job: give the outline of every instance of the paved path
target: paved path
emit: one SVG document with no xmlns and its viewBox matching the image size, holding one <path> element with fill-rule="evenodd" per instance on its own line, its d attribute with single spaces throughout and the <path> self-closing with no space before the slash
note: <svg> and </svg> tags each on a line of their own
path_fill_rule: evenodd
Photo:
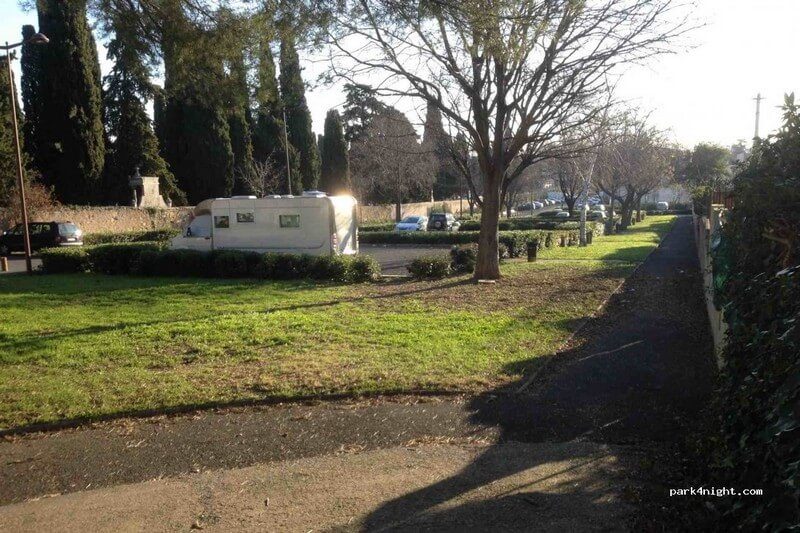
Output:
<svg viewBox="0 0 800 533">
<path fill-rule="evenodd" d="M 380 264 L 382 273 L 392 275 L 407 275 L 408 273 L 406 266 L 415 258 L 428 255 L 448 255 L 451 246 L 447 245 L 432 245 L 428 246 L 418 245 L 385 245 L 363 244 L 358 247 L 361 254 L 369 255 L 376 259 Z"/>
<path fill-rule="evenodd" d="M 0 271 L 0 274 L 11 273 L 20 273 L 26 271 L 26 266 L 25 259 L 23 255 L 15 254 L 8 258 L 9 269 L 8 272 L 4 272 Z M 32 267 L 35 271 L 41 264 L 41 260 L 36 257 L 32 257 Z"/>
<path fill-rule="evenodd" d="M 670 447 L 683 436 L 709 399 L 715 372 L 689 218 L 681 218 L 662 244 L 611 300 L 605 310 L 582 330 L 572 348 L 552 357 L 546 372 L 533 380 L 471 398 L 406 399 L 233 409 L 139 421 L 123 420 L 57 433 L 8 437 L 0 445 L 0 503 L 0 530 L 187 530 L 190 526 L 212 530 L 350 531 L 485 530 L 630 530 L 643 501 L 663 496 L 670 468 Z M 55 493 L 63 495 L 26 502 L 21 501 Z"/>
</svg>

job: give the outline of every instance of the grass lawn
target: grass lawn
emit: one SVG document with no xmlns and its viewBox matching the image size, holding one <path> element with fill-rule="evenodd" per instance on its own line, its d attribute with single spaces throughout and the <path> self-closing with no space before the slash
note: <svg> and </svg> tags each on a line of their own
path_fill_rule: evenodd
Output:
<svg viewBox="0 0 800 533">
<path fill-rule="evenodd" d="M 477 390 L 515 379 L 557 348 L 580 320 L 596 308 L 669 229 L 673 217 L 651 217 L 625 235 L 604 237 L 591 247 L 547 250 L 542 256 L 552 260 L 535 263 L 514 262 L 504 265 L 504 279 L 496 285 L 475 285 L 465 277 L 432 282 L 395 282 L 353 286 L 292 282 L 171 279 L 75 275 L 34 276 L 4 275 L 0 279 L 0 429 L 33 423 L 229 401 L 344 393 L 369 393 L 426 390 Z"/>
</svg>

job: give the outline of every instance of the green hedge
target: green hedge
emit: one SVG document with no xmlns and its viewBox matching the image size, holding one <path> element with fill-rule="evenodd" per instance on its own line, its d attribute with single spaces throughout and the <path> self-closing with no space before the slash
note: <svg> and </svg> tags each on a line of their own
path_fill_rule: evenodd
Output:
<svg viewBox="0 0 800 533">
<path fill-rule="evenodd" d="M 382 222 L 378 223 L 359 224 L 359 231 L 362 232 L 390 231 L 394 230 L 396 223 L 392 222 Z"/>
<path fill-rule="evenodd" d="M 78 273 L 90 270 L 90 265 L 87 251 L 87 247 L 60 247 L 40 250 L 39 255 L 42 262 L 42 271 L 49 274 L 72 273 Z"/>
<path fill-rule="evenodd" d="M 132 243 L 103 244 L 86 248 L 91 272 L 112 275 L 120 275 L 131 274 L 137 270 L 141 254 L 146 251 L 159 251 L 163 246 L 159 243 L 130 242 Z"/>
<path fill-rule="evenodd" d="M 706 479 L 723 479 L 729 486 L 763 488 L 764 496 L 721 499 L 714 506 L 725 514 L 715 525 L 719 530 L 766 531 L 800 531 L 800 319 L 800 179 L 800 110 L 787 98 L 784 124 L 779 133 L 759 141 L 733 181 L 735 204 L 721 230 L 712 240 L 715 303 L 723 310 L 728 328 L 723 356 L 725 366 L 721 374 L 718 402 L 721 418 L 721 432 L 710 436 L 711 442 L 719 445 L 718 470 Z"/>
<path fill-rule="evenodd" d="M 161 243 L 122 243 L 70 248 L 54 248 L 42 250 L 41 254 L 44 273 L 65 273 L 92 272 L 112 275 L 127 274 L 150 276 L 245 278 L 254 277 L 265 279 L 314 279 L 347 282 L 362 282 L 376 279 L 380 274 L 380 265 L 370 256 L 320 256 L 285 254 L 265 254 L 233 250 L 206 252 L 191 250 L 166 250 Z"/>
<path fill-rule="evenodd" d="M 360 236 L 360 242 L 367 244 L 408 244 L 431 245 L 449 245 L 478 243 L 479 231 L 460 231 L 458 232 L 377 232 L 367 233 Z M 530 230 L 499 231 L 499 241 L 506 249 L 509 257 L 519 257 L 527 254 L 527 243 L 535 239 L 539 241 L 539 247 L 549 247 L 554 245 L 563 234 L 570 242 L 575 243 L 579 239 L 578 230 L 560 231 Z"/>
<path fill-rule="evenodd" d="M 179 230 L 173 229 L 160 229 L 153 230 L 130 232 L 108 233 L 96 233 L 84 235 L 83 241 L 85 245 L 138 242 L 168 241 L 179 234 Z"/>
<path fill-rule="evenodd" d="M 580 222 L 571 220 L 564 221 L 554 220 L 548 220 L 535 217 L 523 217 L 525 218 L 508 219 L 500 220 L 499 225 L 499 231 L 524 230 L 572 231 L 580 229 Z M 480 221 L 464 221 L 458 231 L 478 231 L 480 228 Z M 591 221 L 587 221 L 587 230 L 594 232 L 596 236 L 602 235 L 604 227 L 602 223 Z"/>
</svg>

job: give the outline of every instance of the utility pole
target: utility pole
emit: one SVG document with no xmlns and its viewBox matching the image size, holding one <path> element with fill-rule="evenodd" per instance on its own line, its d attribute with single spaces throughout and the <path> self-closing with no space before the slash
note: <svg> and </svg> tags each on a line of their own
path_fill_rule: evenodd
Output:
<svg viewBox="0 0 800 533">
<path fill-rule="evenodd" d="M 49 40 L 44 34 L 38 33 L 24 41 L 10 45 L 6 40 L 5 46 L 0 46 L 0 50 L 6 51 L 6 57 L 9 86 L 9 92 L 15 148 L 17 177 L 20 199 L 20 203 L 23 233 L 23 240 L 27 273 L 32 274 L 30 235 L 25 192 L 25 179 L 19 135 L 19 129 L 16 105 L 15 85 L 11 62 L 14 57 L 14 49 L 28 43 L 36 45 L 48 44 Z"/>
<path fill-rule="evenodd" d="M 761 95 L 761 93 L 758 93 L 757 97 L 753 99 L 756 101 L 756 109 L 755 128 L 755 132 L 754 139 L 758 139 L 760 137 L 759 133 L 760 119 L 761 101 L 765 99 Z"/>
</svg>

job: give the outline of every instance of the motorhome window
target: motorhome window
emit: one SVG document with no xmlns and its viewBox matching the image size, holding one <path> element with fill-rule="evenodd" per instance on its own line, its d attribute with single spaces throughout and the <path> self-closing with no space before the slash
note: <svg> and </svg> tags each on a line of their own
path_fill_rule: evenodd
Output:
<svg viewBox="0 0 800 533">
<path fill-rule="evenodd" d="M 254 223 L 254 213 L 250 212 L 237 212 L 236 217 L 237 219 L 237 223 Z"/>
<path fill-rule="evenodd" d="M 228 228 L 230 227 L 229 216 L 214 216 L 214 227 L 217 228 Z"/>
<path fill-rule="evenodd" d="M 281 228 L 300 228 L 300 214 L 297 215 L 279 215 L 279 222 Z"/>
</svg>

